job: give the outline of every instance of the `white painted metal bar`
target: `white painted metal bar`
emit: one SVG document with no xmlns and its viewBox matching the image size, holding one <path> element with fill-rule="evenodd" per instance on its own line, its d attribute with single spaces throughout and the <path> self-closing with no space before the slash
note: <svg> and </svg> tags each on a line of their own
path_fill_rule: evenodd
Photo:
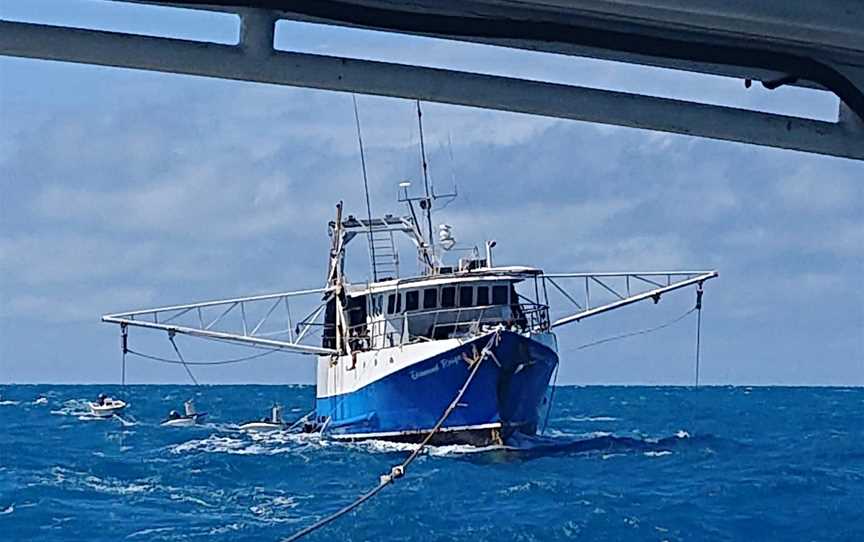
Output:
<svg viewBox="0 0 864 542">
<path fill-rule="evenodd" d="M 606 290 L 614 295 L 620 299 L 624 300 L 624 296 L 621 295 L 612 288 L 604 283 L 595 276 L 591 276 L 591 280 L 602 287 Z"/>
<path fill-rule="evenodd" d="M 25 23 L 0 21 L 0 51 L 2 55 L 159 71 L 183 74 L 406 98 L 646 129 L 860 159 L 864 159 L 864 136 L 843 123 L 835 123 L 636 94 L 450 70 L 293 52 L 269 51 L 261 47 L 271 35 L 266 28 L 245 31 L 243 42 L 237 46 Z M 262 17 L 263 22 L 244 19 L 244 25 L 273 25 L 270 18 Z"/>
<path fill-rule="evenodd" d="M 574 297 L 573 297 L 560 286 L 551 278 L 547 275 L 544 275 L 544 278 L 548 280 L 561 294 L 580 309 L 583 309 L 582 305 L 576 301 Z"/>
<path fill-rule="evenodd" d="M 163 323 L 167 323 L 180 317 L 191 311 L 193 308 L 189 307 L 191 308 L 184 309 L 178 312 L 178 313 L 171 316 L 167 319 L 163 321 Z"/>
<path fill-rule="evenodd" d="M 103 316 L 102 320 L 105 322 L 156 329 L 194 336 L 214 338 L 222 340 L 272 347 L 293 351 L 300 354 L 310 354 L 319 355 L 336 354 L 335 350 L 319 347 L 256 337 L 252 337 L 187 327 L 154 323 L 111 316 Z"/>
<path fill-rule="evenodd" d="M 286 311 L 288 328 L 289 340 L 294 340 L 293 324 L 291 317 L 290 305 L 287 296 L 283 300 L 285 307 Z"/>
<path fill-rule="evenodd" d="M 564 273 L 544 273 L 543 276 L 553 278 L 609 277 L 619 277 L 652 276 L 665 276 L 669 275 L 676 276 L 689 276 L 700 275 L 712 272 L 712 270 L 686 270 L 682 271 L 659 271 L 605 272 L 586 272 Z"/>
<path fill-rule="evenodd" d="M 642 276 L 638 275 L 634 275 L 633 277 L 645 283 L 653 285 L 659 287 L 663 287 L 663 284 L 657 282 L 646 278 Z"/>
<path fill-rule="evenodd" d="M 313 323 L 318 317 L 325 308 L 326 307 L 326 303 L 320 305 L 307 322 L 305 326 L 296 337 L 295 342 L 300 342 L 305 336 L 311 327 Z"/>
<path fill-rule="evenodd" d="M 163 307 L 137 310 L 128 312 L 109 314 L 104 317 L 112 317 L 116 318 L 127 317 L 138 315 L 192 308 L 203 308 L 220 305 L 280 298 L 281 297 L 292 297 L 327 292 L 329 288 L 321 288 L 317 289 L 312 289 L 261 295 L 210 301 Z"/>
<path fill-rule="evenodd" d="M 250 334 L 254 336 L 258 330 L 266 321 L 269 317 L 280 304 L 281 299 L 277 299 L 275 303 L 271 307 L 265 315 L 260 320 L 254 328 Z"/>
<path fill-rule="evenodd" d="M 561 318 L 552 323 L 550 327 L 554 328 L 578 321 L 641 301 L 653 298 L 658 299 L 661 295 L 687 286 L 704 282 L 718 276 L 717 271 L 710 271 L 694 277 L 676 282 L 664 287 L 658 288 L 645 292 L 611 303 L 603 305 L 577 313 L 573 315 Z"/>
<path fill-rule="evenodd" d="M 208 330 L 219 322 L 238 305 L 238 302 L 233 302 L 216 318 L 212 321 L 203 329 Z M 199 309 L 200 311 L 200 306 Z"/>
</svg>

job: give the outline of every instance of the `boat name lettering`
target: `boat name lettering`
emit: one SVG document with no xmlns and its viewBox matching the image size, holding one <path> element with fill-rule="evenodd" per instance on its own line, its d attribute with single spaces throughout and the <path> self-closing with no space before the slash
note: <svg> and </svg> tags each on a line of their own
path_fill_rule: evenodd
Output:
<svg viewBox="0 0 864 542">
<path fill-rule="evenodd" d="M 439 368 L 438 364 L 437 364 L 427 369 L 419 371 L 411 371 L 410 375 L 412 380 L 416 380 L 437 372 Z"/>
<path fill-rule="evenodd" d="M 451 366 L 455 365 L 459 363 L 459 359 L 457 358 L 451 358 L 447 359 L 443 359 L 439 362 L 442 369 L 445 369 Z"/>
</svg>

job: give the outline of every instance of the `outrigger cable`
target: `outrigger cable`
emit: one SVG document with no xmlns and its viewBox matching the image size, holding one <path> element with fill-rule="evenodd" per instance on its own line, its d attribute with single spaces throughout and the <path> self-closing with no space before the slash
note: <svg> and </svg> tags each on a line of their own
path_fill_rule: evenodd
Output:
<svg viewBox="0 0 864 542">
<path fill-rule="evenodd" d="M 180 361 L 147 354 L 130 349 L 127 351 L 133 355 L 143 358 L 162 363 L 195 366 L 212 366 L 225 365 L 244 362 L 269 355 L 279 351 L 278 349 L 274 349 L 248 356 L 223 360 L 207 361 Z"/>
<path fill-rule="evenodd" d="M 189 368 L 189 367 L 179 350 L 174 340 L 175 331 L 173 329 L 168 331 L 169 340 L 188 375 L 195 385 L 199 384 Z"/>
<path fill-rule="evenodd" d="M 602 344 L 631 337 L 658 331 L 675 324 L 682 320 L 698 309 L 694 307 L 674 319 L 654 327 L 635 331 L 609 337 L 587 343 L 565 350 L 566 351 L 579 350 L 588 348 Z"/>
<path fill-rule="evenodd" d="M 695 372 L 695 387 L 699 388 L 700 370 L 700 361 L 701 339 L 701 322 L 702 298 L 704 293 L 702 284 L 699 282 L 696 292 L 696 304 L 694 310 L 697 310 L 697 324 L 696 347 Z"/>
<path fill-rule="evenodd" d="M 478 355 L 475 346 L 474 355 L 471 359 L 466 354 L 462 355 L 472 368 L 465 382 L 433 428 L 415 450 L 399 465 L 393 466 L 388 474 L 381 475 L 379 483 L 375 488 L 362 495 L 358 499 L 334 513 L 282 540 L 282 542 L 293 542 L 323 527 L 342 516 L 352 511 L 377 494 L 386 487 L 405 475 L 405 470 L 425 448 L 458 404 L 488 354 L 494 356 L 491 351 L 491 347 L 496 344 L 501 335 L 496 331 L 482 350 Z"/>
<path fill-rule="evenodd" d="M 128 328 L 126 323 L 121 324 L 121 385 L 125 386 L 126 368 L 126 355 L 129 350 L 128 347 Z"/>
</svg>

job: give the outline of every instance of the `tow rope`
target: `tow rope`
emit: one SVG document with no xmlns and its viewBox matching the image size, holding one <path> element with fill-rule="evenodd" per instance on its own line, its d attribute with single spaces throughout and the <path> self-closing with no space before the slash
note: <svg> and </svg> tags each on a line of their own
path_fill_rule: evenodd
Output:
<svg viewBox="0 0 864 542">
<path fill-rule="evenodd" d="M 386 487 L 405 475 L 406 469 L 419 455 L 426 447 L 456 407 L 468 388 L 486 357 L 490 355 L 494 356 L 490 349 L 498 343 L 500 335 L 497 330 L 490 338 L 486 346 L 478 353 L 475 346 L 474 355 L 470 357 L 463 353 L 463 358 L 472 367 L 466 380 L 455 397 L 429 433 L 412 453 L 400 464 L 392 467 L 389 472 L 380 476 L 378 485 L 371 490 L 359 497 L 353 502 L 334 513 L 282 540 L 282 542 L 294 542 L 323 527 L 355 509 L 376 495 Z"/>
</svg>

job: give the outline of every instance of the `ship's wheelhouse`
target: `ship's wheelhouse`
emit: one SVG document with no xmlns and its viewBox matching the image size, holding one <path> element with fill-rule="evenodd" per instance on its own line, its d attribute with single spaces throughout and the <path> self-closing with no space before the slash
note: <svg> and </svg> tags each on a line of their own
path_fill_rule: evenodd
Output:
<svg viewBox="0 0 864 542">
<path fill-rule="evenodd" d="M 546 306 L 530 299 L 517 291 L 517 285 L 527 277 L 516 275 L 498 275 L 489 273 L 463 276 L 441 276 L 389 281 L 378 283 L 348 292 L 343 303 L 348 333 L 348 346 L 353 350 L 363 351 L 392 347 L 410 343 L 458 338 L 497 326 L 520 331 L 536 331 L 548 328 L 548 311 Z M 325 319 L 324 346 L 336 347 L 336 304 L 331 301 L 327 308 Z"/>
</svg>

